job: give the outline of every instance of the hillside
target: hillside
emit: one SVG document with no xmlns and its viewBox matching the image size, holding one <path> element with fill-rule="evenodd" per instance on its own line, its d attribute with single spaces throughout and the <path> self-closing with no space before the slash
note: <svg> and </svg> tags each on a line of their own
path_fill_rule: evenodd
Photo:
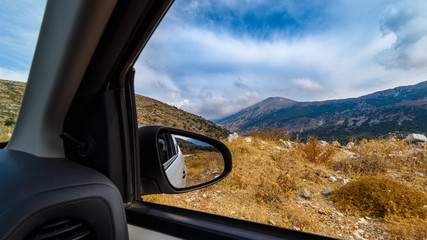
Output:
<svg viewBox="0 0 427 240">
<path fill-rule="evenodd" d="M 0 80 L 0 100 L 1 98 L 0 107 L 1 112 L 0 117 L 0 125 L 4 125 L 7 120 L 11 121 L 15 121 L 19 110 L 26 84 L 24 82 L 20 82 L 5 80 Z"/>
<path fill-rule="evenodd" d="M 391 132 L 398 132 L 403 136 L 411 132 L 427 133 L 427 127 L 425 123 L 427 119 L 427 81 L 415 85 L 400 87 L 374 93 L 357 98 L 311 102 L 298 102 L 279 97 L 267 99 L 259 103 L 242 110 L 235 114 L 220 120 L 216 123 L 232 131 L 236 131 L 241 134 L 248 134 L 250 130 L 261 129 L 268 127 L 274 127 L 285 128 L 294 136 L 298 135 L 304 138 L 310 135 L 316 135 L 326 140 L 347 140 L 351 138 L 369 138 L 383 136 Z"/>
<path fill-rule="evenodd" d="M 138 126 L 151 125 L 163 125 L 170 126 L 204 134 L 218 139 L 222 139 L 228 136 L 229 131 L 199 116 L 187 112 L 154 99 L 139 95 L 135 95 L 138 115 Z"/>
<path fill-rule="evenodd" d="M 166 125 L 184 129 L 200 133 L 217 138 L 222 139 L 228 136 L 229 132 L 226 130 L 203 118 L 150 98 L 142 96 L 136 94 L 136 102 L 138 114 L 138 126 L 149 125 Z M 8 141 L 11 135 L 17 117 L 26 83 L 6 80 L 0 80 L 0 95 L 1 99 L 0 106 L 0 142 Z"/>
<path fill-rule="evenodd" d="M 22 82 L 11 81 L 7 80 L 0 80 L 0 142 L 4 142 L 8 141 L 11 136 L 18 113 L 22 99 L 26 84 Z"/>
<path fill-rule="evenodd" d="M 282 143 L 256 137 L 239 137 L 231 142 L 225 142 L 233 157 L 233 170 L 227 178 L 215 185 L 188 193 L 171 195 L 165 194 L 143 196 L 144 201 L 179 207 L 286 228 L 344 239 L 427 239 L 427 156 L 426 143 L 409 145 L 396 138 L 364 140 L 354 143 L 352 149 L 318 142 L 316 138 L 306 143 L 293 142 L 287 146 Z"/>
</svg>

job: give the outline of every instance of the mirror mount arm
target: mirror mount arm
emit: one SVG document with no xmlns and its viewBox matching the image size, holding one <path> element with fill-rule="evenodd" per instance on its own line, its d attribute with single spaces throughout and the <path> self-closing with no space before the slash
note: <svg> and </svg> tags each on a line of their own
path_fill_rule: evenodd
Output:
<svg viewBox="0 0 427 240">
<path fill-rule="evenodd" d="M 140 186 L 140 191 L 138 192 L 142 193 L 139 195 L 143 195 L 156 194 L 161 193 L 161 191 L 158 186 L 155 180 L 145 178 L 141 178 L 140 181 L 141 185 Z"/>
</svg>

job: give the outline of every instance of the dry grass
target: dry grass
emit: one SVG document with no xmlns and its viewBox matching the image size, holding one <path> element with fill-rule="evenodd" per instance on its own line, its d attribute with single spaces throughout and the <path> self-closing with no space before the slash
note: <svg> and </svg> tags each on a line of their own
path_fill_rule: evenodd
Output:
<svg viewBox="0 0 427 240">
<path fill-rule="evenodd" d="M 280 140 L 288 141 L 291 137 L 291 136 L 288 131 L 282 128 L 274 127 L 270 127 L 272 128 L 266 128 L 262 130 L 251 130 L 249 135 L 252 137 L 258 138 L 263 140 L 272 142 L 279 143 Z"/>
<path fill-rule="evenodd" d="M 158 195 L 144 196 L 143 200 L 170 205 L 278 226 L 346 239 L 355 238 L 355 231 L 364 230 L 362 237 L 369 239 L 383 238 L 398 239 L 421 239 L 426 234 L 422 211 L 404 210 L 396 206 L 411 205 L 414 197 L 422 202 L 420 195 L 415 196 L 413 191 L 426 194 L 426 177 L 418 177 L 415 172 L 427 174 L 425 166 L 427 152 L 424 146 L 404 145 L 402 141 L 389 139 L 365 140 L 355 144 L 355 148 L 350 151 L 334 147 L 334 154 L 327 158 L 328 160 L 319 161 L 319 155 L 331 146 L 318 144 L 318 140 L 307 143 L 293 143 L 293 147 L 286 149 L 279 143 L 262 138 L 252 137 L 252 141 L 248 142 L 243 138 L 237 138 L 234 142 L 226 143 L 233 156 L 233 171 L 227 178 L 215 185 L 192 192 L 178 195 Z M 362 216 L 348 210 L 343 211 L 329 198 L 320 193 L 326 188 L 332 189 L 334 194 L 344 186 L 351 186 L 361 177 L 368 176 L 375 182 L 381 182 L 374 175 L 379 175 L 401 184 L 391 192 L 399 191 L 402 197 L 395 199 L 392 205 L 384 204 L 385 208 L 390 207 L 384 218 L 372 218 L 367 225 L 358 223 Z M 350 179 L 350 183 L 346 184 L 329 181 L 327 176 Z M 308 146 L 318 149 L 312 158 L 308 157 Z M 304 190 L 311 194 L 310 199 L 304 199 L 300 194 Z M 365 196 L 361 192 L 351 191 L 351 195 Z M 419 217 L 419 222 L 406 217 Z M 321 171 L 328 176 L 318 175 Z M 386 191 L 385 198 L 391 198 Z M 381 210 L 375 214 L 381 217 Z M 412 196 L 410 201 L 404 197 Z M 383 165 L 377 166 L 378 161 Z M 346 168 L 345 163 L 351 166 Z"/>
<path fill-rule="evenodd" d="M 318 138 L 314 136 L 310 136 L 312 137 L 309 137 L 306 144 L 301 144 L 300 146 L 302 153 L 303 151 L 304 157 L 309 161 L 318 164 L 329 164 L 336 151 L 334 147 L 328 144 L 327 145 L 323 145 L 319 144 Z"/>
<path fill-rule="evenodd" d="M 409 218 L 415 218 L 426 219 L 427 215 L 427 208 L 423 207 L 427 205 L 427 194 L 421 191 L 388 177 L 380 176 L 364 176 L 355 181 L 336 189 L 330 199 L 335 202 L 338 208 L 347 213 L 373 217 L 382 219 L 390 217 Z"/>
<path fill-rule="evenodd" d="M 190 155 L 185 156 L 185 162 L 187 169 L 187 186 L 193 186 L 210 181 L 214 179 L 220 175 L 224 170 L 224 162 L 221 153 L 217 152 L 197 152 Z"/>
<path fill-rule="evenodd" d="M 417 219 L 403 219 L 395 218 L 389 220 L 386 228 L 389 235 L 389 239 L 416 239 L 423 240 L 427 239 L 427 220 Z"/>
</svg>

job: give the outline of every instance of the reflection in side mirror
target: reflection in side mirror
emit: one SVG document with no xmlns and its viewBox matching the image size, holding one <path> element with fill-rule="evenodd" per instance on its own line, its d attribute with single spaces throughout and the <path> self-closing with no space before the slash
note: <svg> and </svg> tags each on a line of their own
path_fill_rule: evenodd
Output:
<svg viewBox="0 0 427 240">
<path fill-rule="evenodd" d="M 207 136 L 185 130 L 164 126 L 145 126 L 138 129 L 140 157 L 137 163 L 139 171 L 140 182 L 138 188 L 138 196 L 142 195 L 162 193 L 182 193 L 202 188 L 213 184 L 223 179 L 231 172 L 232 166 L 232 159 L 230 151 L 222 142 Z"/>
<path fill-rule="evenodd" d="M 205 142 L 196 139 L 174 134 L 159 134 L 159 155 L 169 182 L 176 188 L 185 188 L 194 186 L 209 182 L 220 176 L 224 170 L 224 159 L 221 153 L 213 146 Z"/>
</svg>

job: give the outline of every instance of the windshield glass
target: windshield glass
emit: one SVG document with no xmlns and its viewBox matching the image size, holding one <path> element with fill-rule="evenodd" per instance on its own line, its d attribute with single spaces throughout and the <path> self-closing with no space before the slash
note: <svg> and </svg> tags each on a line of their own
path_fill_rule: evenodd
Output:
<svg viewBox="0 0 427 240">
<path fill-rule="evenodd" d="M 0 107 L 0 142 L 7 142 L 11 137 L 20 107 L 24 91 L 37 41 L 38 36 L 46 4 L 46 0 L 25 1 L 19 0 L 3 0 L 0 5 L 0 94 L 1 98 Z"/>
<path fill-rule="evenodd" d="M 179 195 L 158 195 L 142 196 L 145 201 L 181 207 L 286 228 L 347 239 L 427 239 L 427 30 L 427 2 L 423 0 L 382 0 L 356 1 L 324 0 L 312 1 L 290 0 L 282 1 L 232 0 L 204 1 L 176 0 L 145 47 L 136 63 L 135 87 L 139 125 L 168 125 L 208 135 L 222 140 L 231 151 L 233 158 L 233 170 L 224 180 L 207 188 Z M 209 174 L 213 169 L 206 170 L 200 165 L 209 163 L 208 156 L 192 161 L 186 159 L 188 177 L 198 170 Z"/>
</svg>

